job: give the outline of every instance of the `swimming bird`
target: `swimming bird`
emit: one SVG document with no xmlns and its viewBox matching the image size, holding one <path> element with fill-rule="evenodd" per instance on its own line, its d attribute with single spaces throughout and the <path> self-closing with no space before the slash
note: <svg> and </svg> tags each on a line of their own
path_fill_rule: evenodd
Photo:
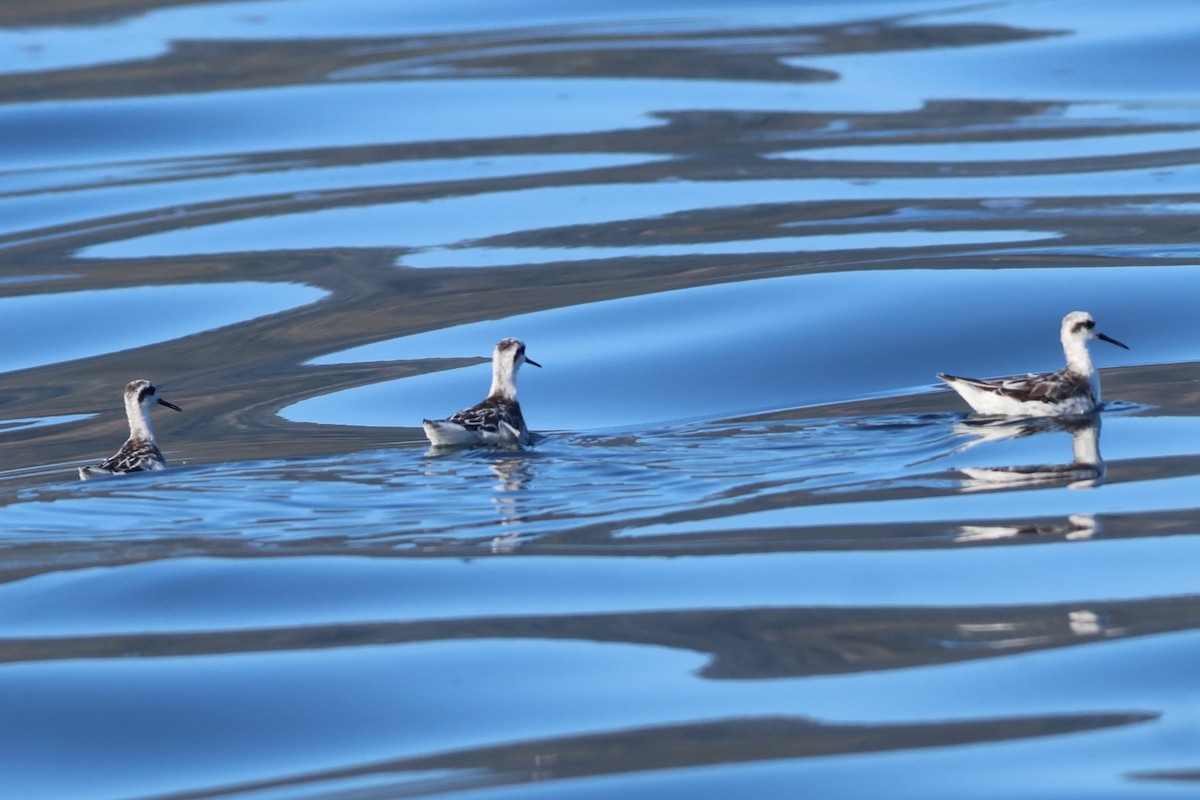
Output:
<svg viewBox="0 0 1200 800">
<path fill-rule="evenodd" d="M 156 388 L 150 381 L 142 379 L 129 382 L 124 391 L 124 403 L 130 430 L 129 437 L 114 455 L 93 466 L 78 468 L 80 479 L 85 480 L 115 474 L 145 471 L 161 470 L 166 468 L 165 460 L 155 441 L 149 413 L 152 406 L 156 404 L 182 411 L 178 406 L 159 397 Z"/>
<path fill-rule="evenodd" d="M 1101 400 L 1099 376 L 1093 365 L 1087 344 L 1090 340 L 1099 339 L 1129 350 L 1126 345 L 1095 330 L 1095 321 L 1089 313 L 1075 310 L 1064 317 L 1061 328 L 1061 339 L 1067 363 L 1064 368 L 1054 372 L 985 380 L 959 377 L 938 372 L 937 377 L 949 385 L 978 413 L 1013 416 L 1061 416 L 1085 414 L 1099 407 Z"/>
<path fill-rule="evenodd" d="M 538 367 L 542 366 L 526 356 L 524 343 L 515 338 L 507 338 L 500 341 L 494 349 L 492 363 L 493 376 L 488 396 L 480 403 L 458 412 L 444 420 L 423 420 L 423 426 L 430 443 L 435 446 L 463 446 L 486 445 L 519 446 L 528 444 L 530 437 L 517 400 L 516 375 L 522 364 L 527 363 Z"/>
</svg>

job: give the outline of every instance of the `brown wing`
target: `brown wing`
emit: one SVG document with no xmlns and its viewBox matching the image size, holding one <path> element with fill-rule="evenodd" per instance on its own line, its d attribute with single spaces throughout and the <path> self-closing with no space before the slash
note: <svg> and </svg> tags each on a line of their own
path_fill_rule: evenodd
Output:
<svg viewBox="0 0 1200 800">
<path fill-rule="evenodd" d="M 991 379 L 977 379 L 938 373 L 942 379 L 964 383 L 977 389 L 1023 402 L 1044 402 L 1053 404 L 1065 401 L 1078 394 L 1091 392 L 1090 383 L 1082 376 L 1065 368 L 1053 373 L 1030 373 L 1025 375 Z"/>
<path fill-rule="evenodd" d="M 1066 369 L 1054 373 L 1042 374 L 1032 374 L 1019 378 L 1006 379 L 1001 385 L 1000 393 L 1022 401 L 1038 401 L 1054 404 L 1063 402 L 1081 393 L 1090 393 L 1090 384 L 1083 376 Z"/>
<path fill-rule="evenodd" d="M 154 469 L 158 466 L 165 466 L 165 460 L 155 442 L 137 441 L 131 439 L 127 441 L 117 453 L 101 462 L 97 465 L 99 469 L 114 472 L 134 472 Z"/>
<path fill-rule="evenodd" d="M 454 422 L 468 429 L 494 433 L 498 433 L 501 421 L 518 431 L 526 430 L 519 404 L 515 402 L 490 397 L 475 406 L 458 412 L 449 418 L 449 422 Z"/>
</svg>

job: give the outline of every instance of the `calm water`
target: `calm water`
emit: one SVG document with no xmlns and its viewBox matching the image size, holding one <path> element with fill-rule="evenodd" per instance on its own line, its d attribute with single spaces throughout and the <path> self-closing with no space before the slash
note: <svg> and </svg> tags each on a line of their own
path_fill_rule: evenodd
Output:
<svg viewBox="0 0 1200 800">
<path fill-rule="evenodd" d="M 32 800 L 504 798 L 1142 798 L 1195 796 L 1200 777 L 1200 329 L 1200 89 L 1196 77 L 1200 3 L 1098 0 L 822 2 L 508 2 L 63 0 L 0 6 L 0 540 L 0 796 Z M 1109 403 L 1099 418 L 1054 424 L 973 419 L 932 373 L 999 374 L 1060 367 L 1059 318 L 1078 307 L 1132 350 L 1094 346 Z M 418 424 L 482 398 L 493 343 L 519 336 L 545 369 L 522 372 L 522 406 L 539 440 L 527 451 L 429 452 Z M 74 469 L 110 454 L 125 436 L 120 389 L 144 376 L 185 411 L 155 416 L 169 472 L 82 484 Z"/>
</svg>

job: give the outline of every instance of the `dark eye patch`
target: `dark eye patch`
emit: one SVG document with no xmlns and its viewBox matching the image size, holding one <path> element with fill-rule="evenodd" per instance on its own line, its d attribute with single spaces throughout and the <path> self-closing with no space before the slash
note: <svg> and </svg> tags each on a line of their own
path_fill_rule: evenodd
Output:
<svg viewBox="0 0 1200 800">
<path fill-rule="evenodd" d="M 1072 331 L 1076 333 L 1083 329 L 1092 330 L 1095 326 L 1095 322 L 1089 319 L 1084 321 L 1078 322 L 1073 326 Z"/>
<path fill-rule="evenodd" d="M 147 397 L 156 393 L 156 387 L 152 385 L 148 385 L 140 390 L 138 397 L 138 402 L 140 403 L 144 401 Z"/>
</svg>

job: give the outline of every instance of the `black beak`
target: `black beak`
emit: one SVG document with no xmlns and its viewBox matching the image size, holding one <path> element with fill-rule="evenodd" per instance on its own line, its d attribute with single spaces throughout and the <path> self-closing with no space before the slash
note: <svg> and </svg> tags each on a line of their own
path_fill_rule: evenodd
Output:
<svg viewBox="0 0 1200 800">
<path fill-rule="evenodd" d="M 1126 345 L 1102 333 L 1097 333 L 1096 338 L 1110 343 L 1120 347 L 1124 349 L 1129 350 L 1130 348 Z"/>
<path fill-rule="evenodd" d="M 157 400 L 158 404 L 163 405 L 174 410 L 178 412 L 182 412 L 182 409 L 176 405 L 163 399 L 160 398 Z"/>
<path fill-rule="evenodd" d="M 525 363 L 541 368 L 542 366 L 541 364 L 531 359 L 526 356 L 525 359 Z"/>
</svg>

